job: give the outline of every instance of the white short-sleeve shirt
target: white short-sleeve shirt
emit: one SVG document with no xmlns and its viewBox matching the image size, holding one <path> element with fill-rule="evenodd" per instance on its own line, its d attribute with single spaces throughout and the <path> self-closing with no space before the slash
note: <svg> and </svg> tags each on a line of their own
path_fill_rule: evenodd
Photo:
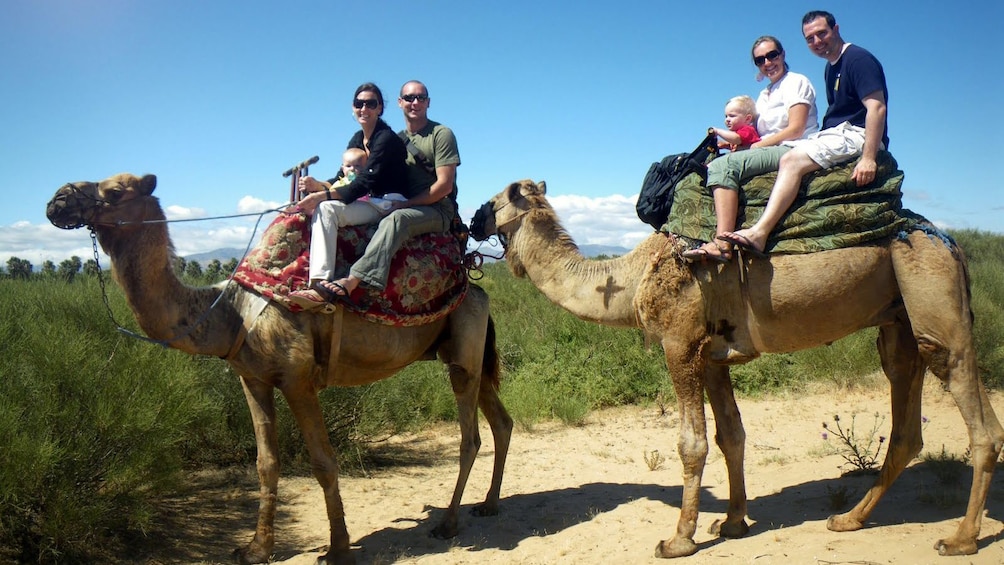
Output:
<svg viewBox="0 0 1004 565">
<path fill-rule="evenodd" d="M 803 138 L 819 130 L 815 90 L 810 80 L 804 75 L 789 71 L 776 83 L 768 85 L 759 95 L 756 104 L 758 114 L 757 129 L 761 136 L 769 135 L 780 131 L 787 127 L 790 107 L 796 104 L 807 104 L 809 108 L 805 130 L 803 134 Z"/>
</svg>

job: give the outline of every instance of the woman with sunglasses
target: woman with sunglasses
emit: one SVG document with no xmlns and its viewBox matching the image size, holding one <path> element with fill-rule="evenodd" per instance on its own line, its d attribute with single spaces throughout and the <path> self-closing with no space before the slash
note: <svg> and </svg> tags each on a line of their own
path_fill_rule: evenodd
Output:
<svg viewBox="0 0 1004 565">
<path fill-rule="evenodd" d="M 785 52 L 780 41 L 776 37 L 765 35 L 754 41 L 750 56 L 758 71 L 757 80 L 769 79 L 769 84 L 760 93 L 756 103 L 758 116 L 756 125 L 762 140 L 752 144 L 749 151 L 733 152 L 712 161 L 708 167 L 707 185 L 714 199 L 717 226 L 715 239 L 697 248 L 685 251 L 682 255 L 689 261 L 709 260 L 726 263 L 732 256 L 731 244 L 716 238 L 724 233 L 733 231 L 737 220 L 739 201 L 739 185 L 752 177 L 777 170 L 781 156 L 791 148 L 782 142 L 804 138 L 819 129 L 814 89 L 810 80 L 804 75 L 790 71 L 785 59 Z"/>
<path fill-rule="evenodd" d="M 374 83 L 364 83 L 356 89 L 352 103 L 353 115 L 362 128 L 350 139 L 347 148 L 361 148 L 367 155 L 366 166 L 349 182 L 333 188 L 342 171 L 333 179 L 324 182 L 308 176 L 299 179 L 299 189 L 303 197 L 296 209 L 312 216 L 309 269 L 310 288 L 289 293 L 290 301 L 305 309 L 314 309 L 349 293 L 333 281 L 336 262 L 338 229 L 343 226 L 376 223 L 392 209 L 391 200 L 406 200 L 410 194 L 401 194 L 409 186 L 405 161 L 407 153 L 404 143 L 392 129 L 381 119 L 384 111 L 384 102 L 381 90 Z"/>
</svg>

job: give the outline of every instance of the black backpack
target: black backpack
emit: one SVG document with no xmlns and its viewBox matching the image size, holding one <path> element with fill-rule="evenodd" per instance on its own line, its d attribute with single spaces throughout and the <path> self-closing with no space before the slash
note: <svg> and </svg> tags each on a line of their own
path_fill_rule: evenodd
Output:
<svg viewBox="0 0 1004 565">
<path fill-rule="evenodd" d="M 672 205 L 675 186 L 685 177 L 696 171 L 705 181 L 707 176 L 707 164 L 710 154 L 716 157 L 720 154 L 717 144 L 717 137 L 712 129 L 707 136 L 692 153 L 675 154 L 664 157 L 661 161 L 653 163 L 644 178 L 636 206 L 638 217 L 658 231 L 667 221 Z"/>
</svg>

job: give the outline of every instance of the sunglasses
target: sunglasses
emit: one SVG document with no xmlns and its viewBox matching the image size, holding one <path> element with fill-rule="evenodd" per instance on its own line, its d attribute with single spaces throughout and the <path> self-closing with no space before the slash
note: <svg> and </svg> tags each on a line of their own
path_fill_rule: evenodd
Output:
<svg viewBox="0 0 1004 565">
<path fill-rule="evenodd" d="M 425 102 L 429 97 L 425 95 L 419 94 L 405 94 L 401 95 L 401 99 L 409 103 L 417 101 L 421 102 Z"/>
<path fill-rule="evenodd" d="M 362 109 L 364 106 L 368 109 L 373 110 L 377 108 L 379 104 L 378 100 L 374 99 L 360 99 L 356 98 L 353 102 L 353 107 L 357 109 Z"/>
<path fill-rule="evenodd" d="M 754 57 L 754 62 L 756 66 L 761 66 L 767 61 L 773 61 L 777 59 L 781 54 L 781 52 L 777 50 L 773 50 L 763 55 Z"/>
</svg>

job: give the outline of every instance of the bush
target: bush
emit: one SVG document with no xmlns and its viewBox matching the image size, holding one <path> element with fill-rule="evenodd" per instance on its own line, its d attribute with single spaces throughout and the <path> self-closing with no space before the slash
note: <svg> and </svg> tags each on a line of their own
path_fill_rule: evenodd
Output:
<svg viewBox="0 0 1004 565">
<path fill-rule="evenodd" d="M 100 294 L 76 292 L 65 282 L 54 280 L 33 282 L 6 281 L 0 311 L 0 417 L 0 453 L 4 454 L 0 471 L 0 543 L 25 560 L 48 562 L 82 561 L 96 548 L 115 543 L 115 535 L 146 529 L 152 516 L 154 497 L 172 486 L 183 463 L 177 446 L 211 413 L 188 378 L 175 378 L 185 360 L 172 353 L 110 332 Z"/>
</svg>

